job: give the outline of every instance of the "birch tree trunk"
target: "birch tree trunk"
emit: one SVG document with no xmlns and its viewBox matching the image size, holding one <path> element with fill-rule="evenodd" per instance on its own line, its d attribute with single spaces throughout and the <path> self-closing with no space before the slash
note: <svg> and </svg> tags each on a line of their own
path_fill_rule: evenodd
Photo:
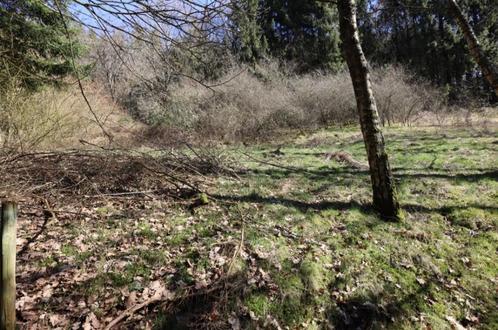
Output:
<svg viewBox="0 0 498 330">
<path fill-rule="evenodd" d="M 383 216 L 389 219 L 399 219 L 400 210 L 393 178 L 388 159 L 384 146 L 384 138 L 380 128 L 379 117 L 376 104 L 372 90 L 367 66 L 367 62 L 361 47 L 356 18 L 356 8 L 354 0 L 337 0 L 338 7 L 343 54 L 347 63 L 353 84 L 362 133 L 367 152 L 373 191 L 373 205 Z"/>
<path fill-rule="evenodd" d="M 485 78 L 493 89 L 496 95 L 498 96 L 498 73 L 492 62 L 486 57 L 472 28 L 472 27 L 463 13 L 456 0 L 448 0 L 450 12 L 461 30 L 468 45 L 470 53 L 480 68 Z"/>
</svg>

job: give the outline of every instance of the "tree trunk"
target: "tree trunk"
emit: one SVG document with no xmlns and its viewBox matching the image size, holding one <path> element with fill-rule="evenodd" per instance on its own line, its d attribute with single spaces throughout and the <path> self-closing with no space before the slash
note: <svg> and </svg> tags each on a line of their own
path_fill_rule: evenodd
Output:
<svg viewBox="0 0 498 330">
<path fill-rule="evenodd" d="M 379 117 L 375 100 L 373 94 L 367 66 L 367 62 L 361 47 L 357 25 L 356 16 L 356 8 L 354 0 L 338 0 L 338 6 L 341 38 L 344 56 L 348 65 L 354 89 L 363 137 L 365 144 L 368 157 L 371 178 L 373 190 L 373 206 L 385 217 L 391 219 L 399 219 L 399 205 L 391 171 L 387 155 L 384 148 L 384 138 L 380 128 Z"/>
<path fill-rule="evenodd" d="M 492 62 L 486 57 L 472 28 L 472 27 L 463 13 L 460 7 L 455 0 L 448 0 L 450 12 L 461 30 L 468 45 L 470 53 L 480 68 L 486 80 L 487 80 L 497 96 L 498 96 L 498 73 Z"/>
</svg>

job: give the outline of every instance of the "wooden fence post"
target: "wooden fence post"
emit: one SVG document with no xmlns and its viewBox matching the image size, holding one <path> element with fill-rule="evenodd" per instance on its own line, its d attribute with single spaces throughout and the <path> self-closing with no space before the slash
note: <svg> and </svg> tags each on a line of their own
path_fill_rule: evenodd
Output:
<svg viewBox="0 0 498 330">
<path fill-rule="evenodd" d="M 16 293 L 15 271 L 16 257 L 16 225 L 18 208 L 16 202 L 2 202 L 1 207 L 1 261 L 0 265 L 1 275 L 0 318 L 0 330 L 15 330 L 16 324 L 16 311 L 15 307 Z"/>
</svg>

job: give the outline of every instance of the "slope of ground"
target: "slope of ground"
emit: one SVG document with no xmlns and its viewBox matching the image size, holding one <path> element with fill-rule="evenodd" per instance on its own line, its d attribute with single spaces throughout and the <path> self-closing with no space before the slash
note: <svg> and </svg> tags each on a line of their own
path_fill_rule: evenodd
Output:
<svg viewBox="0 0 498 330">
<path fill-rule="evenodd" d="M 404 220 L 399 223 L 383 222 L 370 207 L 369 175 L 360 165 L 365 163 L 364 147 L 357 127 L 340 130 L 325 130 L 281 146 L 269 145 L 225 151 L 240 161 L 239 170 L 231 175 L 204 175 L 209 183 L 202 188 L 207 192 L 185 200 L 174 200 L 161 193 L 154 176 L 149 173 L 146 182 L 155 182 L 142 188 L 138 179 L 129 191 L 146 191 L 137 195 L 118 195 L 111 192 L 46 198 L 38 202 L 32 198 L 21 203 L 18 250 L 18 313 L 21 327 L 26 329 L 45 328 L 99 329 L 117 323 L 117 328 L 196 329 L 255 329 L 259 328 L 320 329 L 332 326 L 338 329 L 402 328 L 407 329 L 439 329 L 464 327 L 490 329 L 498 326 L 497 299 L 498 193 L 498 139 L 495 131 L 478 131 L 459 129 L 387 129 L 386 139 L 404 211 Z M 131 169 L 134 179 L 141 172 Z"/>
</svg>

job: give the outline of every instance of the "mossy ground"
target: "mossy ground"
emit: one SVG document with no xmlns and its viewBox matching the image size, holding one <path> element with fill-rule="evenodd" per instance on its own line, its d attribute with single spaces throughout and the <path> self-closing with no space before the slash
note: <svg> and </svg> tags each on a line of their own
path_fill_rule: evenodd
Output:
<svg viewBox="0 0 498 330">
<path fill-rule="evenodd" d="M 193 211 L 182 205 L 153 200 L 136 207 L 105 203 L 93 213 L 99 216 L 98 221 L 57 224 L 60 246 L 32 261 L 50 269 L 66 263 L 92 274 L 81 283 L 71 284 L 69 299 L 82 299 L 102 323 L 108 322 L 116 312 L 126 309 L 126 297 L 133 291 L 143 295 L 150 282 L 159 280 L 179 296 L 186 292 L 207 290 L 229 275 L 234 288 L 226 285 L 201 301 L 190 301 L 204 308 L 184 307 L 163 311 L 157 306 L 144 316 L 159 328 L 172 328 L 186 318 L 195 320 L 197 328 L 210 324 L 230 327 L 229 322 L 248 329 L 262 328 L 319 329 L 332 326 L 338 329 L 390 328 L 395 329 L 451 329 L 456 322 L 465 327 L 489 329 L 498 328 L 498 257 L 498 138 L 496 133 L 460 129 L 420 128 L 386 128 L 386 142 L 404 215 L 403 220 L 396 223 L 383 221 L 370 206 L 371 190 L 368 173 L 324 157 L 326 152 L 347 151 L 358 161 L 367 162 L 359 128 L 352 128 L 325 130 L 276 145 L 264 145 L 229 150 L 245 170 L 238 173 L 238 177 L 217 176 L 208 191 L 209 198 Z M 61 313 L 60 297 L 44 301 L 43 308 L 49 313 Z M 94 302 L 113 300 L 107 305 Z M 272 152 L 280 146 L 280 152 Z"/>
<path fill-rule="evenodd" d="M 498 137 L 494 134 L 463 130 L 415 129 L 394 128 L 386 130 L 386 141 L 405 219 L 398 223 L 383 222 L 370 206 L 370 185 L 368 173 L 356 170 L 345 164 L 325 160 L 323 153 L 338 151 L 348 151 L 355 159 L 367 163 L 361 134 L 354 128 L 338 131 L 324 131 L 300 137 L 294 142 L 283 145 L 278 154 L 271 153 L 275 145 L 251 149 L 245 163 L 248 169 L 241 182 L 221 180 L 218 193 L 223 199 L 237 202 L 247 216 L 245 224 L 256 232 L 253 237 L 266 238 L 275 254 L 275 263 L 261 265 L 280 288 L 275 292 L 256 290 L 243 297 L 242 301 L 260 320 L 269 315 L 276 318 L 281 326 L 296 328 L 322 328 L 328 323 L 340 328 L 410 328 L 431 327 L 435 329 L 452 327 L 447 318 L 453 318 L 465 326 L 488 328 L 498 327 L 497 299 L 498 193 Z"/>
</svg>

